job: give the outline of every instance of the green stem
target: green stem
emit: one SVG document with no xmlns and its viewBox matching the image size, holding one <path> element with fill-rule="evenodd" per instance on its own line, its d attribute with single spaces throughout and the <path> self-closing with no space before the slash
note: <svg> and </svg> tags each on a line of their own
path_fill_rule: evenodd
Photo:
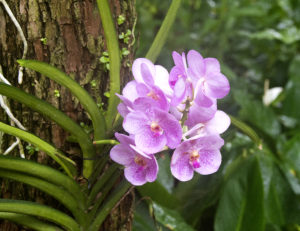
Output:
<svg viewBox="0 0 300 231">
<path fill-rule="evenodd" d="M 103 139 L 105 136 L 105 132 L 106 128 L 104 116 L 101 113 L 97 105 L 87 91 L 76 82 L 63 72 L 56 68 L 46 63 L 41 62 L 33 60 L 18 60 L 18 63 L 22 66 L 36 71 L 46 76 L 55 81 L 59 84 L 69 89 L 73 95 L 77 97 L 77 98 L 84 108 L 89 114 L 91 118 L 93 124 L 94 132 L 95 139 Z"/>
<path fill-rule="evenodd" d="M 119 142 L 115 140 L 95 140 L 97 141 L 93 141 L 94 146 L 95 145 L 104 144 L 116 145 L 120 143 Z"/>
<path fill-rule="evenodd" d="M 90 194 L 89 195 L 87 203 L 87 207 L 89 207 L 92 203 L 94 200 L 96 196 L 100 191 L 105 183 L 109 180 L 110 180 L 111 177 L 115 172 L 118 168 L 118 166 L 117 164 L 113 164 L 108 168 L 100 178 L 93 187 Z"/>
<path fill-rule="evenodd" d="M 173 0 L 164 20 L 149 50 L 146 55 L 146 58 L 149 59 L 153 62 L 155 62 L 157 58 L 161 51 L 162 47 L 163 47 L 170 32 L 170 30 L 175 20 L 177 12 L 180 6 L 181 2 L 181 0 Z"/>
<path fill-rule="evenodd" d="M 117 187 L 113 192 L 109 198 L 107 198 L 106 203 L 100 208 L 100 212 L 97 215 L 89 229 L 89 231 L 97 231 L 100 229 L 99 228 L 107 216 L 120 200 L 125 194 L 128 190 L 130 188 L 131 184 L 125 180 L 123 180 Z"/>
<path fill-rule="evenodd" d="M 59 171 L 47 166 L 29 160 L 8 156 L 0 155 L 0 165 L 2 169 L 20 172 L 34 176 L 42 179 L 62 187 L 75 197 L 78 201 L 78 203 L 81 203 L 81 208 L 85 208 L 84 201 L 85 203 L 85 197 L 81 191 L 80 186 L 72 179 Z"/>
<path fill-rule="evenodd" d="M 69 192 L 62 188 L 58 186 L 41 179 L 21 173 L 16 172 L 7 170 L 8 169 L 4 170 L 0 168 L 0 177 L 6 178 L 24 183 L 36 188 L 50 195 L 59 201 L 71 211 L 74 216 L 79 222 L 79 223 L 84 225 L 85 223 L 85 215 L 82 210 L 83 208 L 80 209 L 78 206 L 78 202 Z"/>
<path fill-rule="evenodd" d="M 3 219 L 11 221 L 16 223 L 30 228 L 37 231 L 63 231 L 62 229 L 58 227 L 45 222 L 35 218 L 35 217 L 30 216 L 22 214 L 6 212 L 0 212 L 0 219 Z"/>
<path fill-rule="evenodd" d="M 259 148 L 262 144 L 261 140 L 257 134 L 253 129 L 243 122 L 239 120 L 235 117 L 231 115 L 229 115 L 230 118 L 233 125 L 235 126 L 252 139 L 255 144 L 256 144 Z"/>
<path fill-rule="evenodd" d="M 25 214 L 26 215 L 37 216 L 53 222 L 62 226 L 66 228 L 67 230 L 72 231 L 80 231 L 79 225 L 70 217 L 64 213 L 52 208 L 32 202 L 17 200 L 12 200 L 0 199 L 0 212 L 8 212 Z"/>
<path fill-rule="evenodd" d="M 31 95 L 15 87 L 0 83 L 0 94 L 4 95 L 15 100 L 24 104 L 36 111 L 46 116 L 58 124 L 67 131 L 71 133 L 75 137 L 81 148 L 85 159 L 83 162 L 83 173 L 84 177 L 88 178 L 91 174 L 93 170 L 93 159 L 95 155 L 95 150 L 91 140 L 88 134 L 77 124 L 71 119 L 62 112 L 50 104 Z"/>
<path fill-rule="evenodd" d="M 5 133 L 18 137 L 23 140 L 32 144 L 37 147 L 41 150 L 43 151 L 56 161 L 66 172 L 70 177 L 72 177 L 76 175 L 76 168 L 74 167 L 75 163 L 75 162 L 68 158 L 60 151 L 48 143 L 36 136 L 30 133 L 12 126 L 7 125 L 7 124 L 0 122 L 0 130 Z M 69 165 L 71 164 L 69 163 L 73 164 L 73 165 Z M 68 163 L 65 162 L 67 161 Z"/>
<path fill-rule="evenodd" d="M 120 93 L 120 53 L 118 39 L 112 15 L 110 9 L 109 5 L 108 0 L 97 0 L 98 7 L 104 31 L 104 34 L 108 51 L 110 64 L 110 96 L 108 104 L 108 108 L 106 116 L 107 131 L 110 131 L 112 127 L 117 114 L 117 106 L 119 102 L 119 98 L 114 93 Z"/>
</svg>

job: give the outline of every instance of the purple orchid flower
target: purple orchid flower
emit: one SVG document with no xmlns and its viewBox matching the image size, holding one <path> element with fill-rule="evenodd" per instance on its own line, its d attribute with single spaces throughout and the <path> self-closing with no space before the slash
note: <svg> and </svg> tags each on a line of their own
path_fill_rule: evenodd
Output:
<svg viewBox="0 0 300 231">
<path fill-rule="evenodd" d="M 134 135 L 135 139 L 135 143 L 138 148 L 144 152 L 150 154 L 156 153 L 162 150 L 164 147 L 166 145 L 173 149 L 177 147 L 180 143 L 182 136 L 182 129 L 177 119 L 172 115 L 166 112 L 159 109 L 146 104 L 141 104 L 138 106 L 136 106 L 135 111 L 130 112 L 125 118 L 123 122 L 123 128 L 130 134 Z"/>
<path fill-rule="evenodd" d="M 192 139 L 185 141 L 178 146 L 174 152 L 171 162 L 171 169 L 172 175 L 176 178 L 181 181 L 187 181 L 192 179 L 195 171 L 200 174 L 204 175 L 211 174 L 217 171 L 221 163 L 222 158 L 219 149 L 223 146 L 224 142 L 223 139 L 216 135 L 201 137 L 197 139 Z"/>
<path fill-rule="evenodd" d="M 189 130 L 184 135 L 183 133 L 183 138 L 184 140 L 188 136 L 192 137 L 192 139 L 196 139 L 194 138 L 199 137 L 210 135 L 217 135 L 221 134 L 227 130 L 230 125 L 231 121 L 230 118 L 225 112 L 218 110 L 215 114 L 213 118 L 207 121 L 196 123 L 194 124 L 187 120 L 185 124 L 188 126 Z"/>
<path fill-rule="evenodd" d="M 171 105 L 176 106 L 187 99 L 188 97 L 191 101 L 193 98 L 193 88 L 191 80 L 188 76 L 188 70 L 185 56 L 185 52 L 181 55 L 174 51 L 172 55 L 175 65 L 170 71 L 169 82 L 170 85 L 173 90 L 173 95 L 171 101 Z"/>
<path fill-rule="evenodd" d="M 190 76 L 193 80 L 194 87 L 195 91 L 195 101 L 199 106 L 210 107 L 213 103 L 213 99 L 220 99 L 224 97 L 228 94 L 230 90 L 230 86 L 228 81 L 226 77 L 221 73 L 220 69 L 220 65 L 217 59 L 213 58 L 203 58 L 196 50 L 192 50 L 188 52 L 187 58 L 189 66 L 188 71 Z"/>
<path fill-rule="evenodd" d="M 152 182 L 156 180 L 158 171 L 158 165 L 154 155 L 148 155 L 138 150 L 134 145 L 134 141 L 131 137 L 117 133 L 115 133 L 116 138 L 121 142 L 117 145 L 111 149 L 110 154 L 111 159 L 117 163 L 125 166 L 124 173 L 126 179 L 132 184 L 137 186 L 145 184 L 147 182 Z"/>
<path fill-rule="evenodd" d="M 139 58 L 134 61 L 132 68 L 133 75 L 137 83 L 142 83 L 146 84 L 149 88 L 155 86 L 161 89 L 161 90 L 167 97 L 171 97 L 173 93 L 173 91 L 169 85 L 169 74 L 167 70 L 163 67 L 159 65 L 155 65 L 149 60 L 145 58 Z"/>
</svg>

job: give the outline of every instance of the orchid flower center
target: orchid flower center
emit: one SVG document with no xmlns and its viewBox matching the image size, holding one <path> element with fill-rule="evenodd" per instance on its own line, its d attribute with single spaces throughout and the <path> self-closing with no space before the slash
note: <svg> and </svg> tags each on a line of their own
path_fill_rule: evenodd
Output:
<svg viewBox="0 0 300 231">
<path fill-rule="evenodd" d="M 193 167 L 194 168 L 199 168 L 200 166 L 200 159 L 199 161 L 200 156 L 197 150 L 193 150 L 190 154 L 190 157 L 189 162 Z"/>
<path fill-rule="evenodd" d="M 152 90 L 146 95 L 149 97 L 157 101 L 158 99 L 159 101 L 159 96 L 153 91 Z"/>
<path fill-rule="evenodd" d="M 157 122 L 152 122 L 150 126 L 152 132 L 153 132 L 157 135 L 161 135 L 163 133 L 163 129 L 161 128 Z"/>
<path fill-rule="evenodd" d="M 144 167 L 148 164 L 147 163 L 144 158 L 138 155 L 136 155 L 134 159 L 134 162 L 142 167 Z"/>
</svg>

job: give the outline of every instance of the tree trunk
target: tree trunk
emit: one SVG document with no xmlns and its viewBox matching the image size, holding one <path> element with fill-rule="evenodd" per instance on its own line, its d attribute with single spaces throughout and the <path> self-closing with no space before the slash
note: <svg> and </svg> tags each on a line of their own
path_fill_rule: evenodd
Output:
<svg viewBox="0 0 300 231">
<path fill-rule="evenodd" d="M 33 59 L 46 62 L 64 71 L 78 82 L 92 95 L 97 103 L 105 106 L 107 99 L 104 94 L 108 89 L 109 72 L 106 65 L 99 60 L 106 49 L 106 43 L 97 7 L 96 0 L 6 0 L 21 26 L 28 43 L 27 59 Z M 16 60 L 22 58 L 23 45 L 16 28 L 0 2 L 0 63 L 4 76 L 14 85 L 49 102 L 56 107 L 63 111 L 76 122 L 91 125 L 79 102 L 71 96 L 70 92 L 47 78 L 29 70 L 25 70 L 23 83 L 19 85 L 17 81 L 18 67 Z M 46 140 L 70 155 L 80 164 L 79 151 L 77 146 L 67 141 L 68 134 L 57 125 L 43 118 L 23 105 L 10 100 L 10 106 L 14 114 L 30 132 Z M 118 35 L 128 30 L 132 31 L 135 24 L 136 17 L 134 5 L 135 0 L 111 0 L 110 4 Z M 29 187 L 2 180 L 1 198 L 27 199 L 55 206 L 56 202 L 50 199 L 42 193 Z M 132 214 L 130 210 L 133 202 L 133 195 L 129 194 L 121 203 L 103 225 L 106 230 L 130 230 Z M 123 39 L 119 39 L 120 49 L 127 48 L 130 54 L 122 58 L 121 77 L 122 86 L 130 79 L 130 67 L 134 55 L 132 44 L 134 40 L 131 35 L 127 44 Z M 55 166 L 42 151 L 31 155 L 25 152 L 26 159 L 35 159 L 39 162 Z M 2 135 L 0 148 L 1 152 L 14 141 L 13 137 Z M 23 230 L 17 226 L 3 221 L 0 225 L 0 230 Z M 1 109 L 0 120 L 9 123 L 6 114 Z M 124 22 L 118 25 L 117 20 L 120 14 L 126 18 Z M 13 155 L 20 155 L 17 151 Z"/>
</svg>

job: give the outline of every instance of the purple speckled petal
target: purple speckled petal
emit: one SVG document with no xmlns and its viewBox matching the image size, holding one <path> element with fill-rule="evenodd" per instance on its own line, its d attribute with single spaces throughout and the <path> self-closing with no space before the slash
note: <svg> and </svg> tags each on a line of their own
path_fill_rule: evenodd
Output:
<svg viewBox="0 0 300 231">
<path fill-rule="evenodd" d="M 149 120 L 144 113 L 137 111 L 132 111 L 134 112 L 130 112 L 125 118 L 123 122 L 123 127 L 125 130 L 126 131 L 131 134 L 136 134 L 146 129 L 146 127 L 149 122 Z"/>
<path fill-rule="evenodd" d="M 116 131 L 115 136 L 120 143 L 126 145 L 134 145 L 134 141 L 133 137 L 132 137 L 119 133 L 118 134 Z"/>
<path fill-rule="evenodd" d="M 205 136 L 194 140 L 194 144 L 195 148 L 203 150 L 206 149 L 220 149 L 224 144 L 224 140 L 218 135 L 208 135 L 210 136 Z"/>
<path fill-rule="evenodd" d="M 221 111 L 218 110 L 215 114 L 213 118 L 205 123 L 205 130 L 206 130 L 208 134 L 221 134 L 227 130 L 230 125 L 230 118 L 225 112 Z"/>
<path fill-rule="evenodd" d="M 197 51 L 193 50 L 192 50 L 188 52 L 187 56 L 187 60 L 189 68 L 191 68 L 194 74 L 199 78 L 203 76 L 204 76 L 205 72 L 205 66 L 203 58 Z"/>
<path fill-rule="evenodd" d="M 156 107 L 162 109 L 160 110 L 168 111 L 170 106 L 168 101 L 166 97 L 163 93 L 159 88 L 153 87 L 151 91 L 152 96 L 150 95 L 151 96 L 146 95 L 145 97 L 141 97 L 135 100 L 133 104 L 134 105 L 133 107 L 135 110 L 144 111 L 150 108 L 151 107 Z"/>
<path fill-rule="evenodd" d="M 206 84 L 205 88 L 206 92 L 206 95 L 210 97 L 219 99 L 224 97 L 228 94 L 230 90 L 230 86 L 228 80 L 223 74 L 219 73 L 211 73 L 206 76 Z"/>
<path fill-rule="evenodd" d="M 171 88 L 169 84 L 169 74 L 167 70 L 163 67 L 159 65 L 155 65 L 155 70 L 156 74 L 154 77 L 154 82 L 155 86 L 158 86 L 164 93 L 165 94 L 169 97 L 173 94 L 173 90 Z"/>
<path fill-rule="evenodd" d="M 181 142 L 182 134 L 182 129 L 180 124 L 176 118 L 173 115 L 159 111 L 158 110 L 156 115 L 159 120 L 159 123 L 162 128 L 163 129 L 167 139 L 167 146 L 168 146 L 172 149 L 176 148 L 180 143 Z"/>
<path fill-rule="evenodd" d="M 146 97 L 150 90 L 150 86 L 149 88 L 146 84 L 142 83 L 138 83 L 136 86 L 136 91 L 138 95 L 138 97 Z"/>
<path fill-rule="evenodd" d="M 199 105 L 197 106 L 206 107 L 211 107 L 213 104 L 213 100 L 205 95 L 203 92 L 202 84 L 198 84 L 198 86 L 195 91 L 195 96 L 194 101 Z"/>
<path fill-rule="evenodd" d="M 184 150 L 180 149 L 177 148 L 174 152 L 171 162 L 171 172 L 174 177 L 181 181 L 188 181 L 192 179 L 193 177 L 194 171 L 192 167 L 189 163 L 189 154 L 184 153 Z"/>
<path fill-rule="evenodd" d="M 165 134 L 163 134 L 159 135 L 151 131 L 151 130 L 150 126 L 147 126 L 147 128 L 145 128 L 139 133 L 135 135 L 135 142 L 137 147 L 144 152 L 149 154 L 153 154 L 158 152 L 162 150 L 166 144 L 167 142 L 167 140 Z"/>
<path fill-rule="evenodd" d="M 178 53 L 175 51 L 174 52 L 173 50 L 172 55 L 174 62 L 175 66 L 184 67 L 183 60 L 182 61 L 182 56 Z"/>
<path fill-rule="evenodd" d="M 129 110 L 127 106 L 123 103 L 120 103 L 117 107 L 117 109 L 119 113 L 122 117 L 126 117 L 130 111 Z"/>
<path fill-rule="evenodd" d="M 134 80 L 129 82 L 128 82 L 124 88 L 122 92 L 122 95 L 130 101 L 133 102 L 137 97 L 138 99 L 138 95 L 136 89 L 137 82 Z"/>
<path fill-rule="evenodd" d="M 186 87 L 185 82 L 183 78 L 179 78 L 174 87 L 174 92 L 173 96 L 171 100 L 171 104 L 172 106 L 176 106 L 181 103 L 184 99 L 186 95 Z"/>
<path fill-rule="evenodd" d="M 188 117 L 185 123 L 185 125 L 186 125 L 190 128 L 196 125 L 196 124 L 205 122 L 213 118 L 217 110 L 217 107 L 215 103 L 210 107 L 201 107 L 196 104 L 193 104 L 190 108 L 188 113 Z"/>
<path fill-rule="evenodd" d="M 179 111 L 177 107 L 173 106 L 170 106 L 170 111 L 169 109 L 170 114 L 172 114 L 177 120 L 181 120 L 183 113 Z"/>
<path fill-rule="evenodd" d="M 151 160 L 147 160 L 147 169 L 145 170 L 146 172 L 146 179 L 148 182 L 152 182 L 156 180 L 158 172 L 159 166 L 158 168 L 158 164 L 154 156 L 155 155 L 151 155 Z"/>
<path fill-rule="evenodd" d="M 206 74 L 211 73 L 220 73 L 220 65 L 219 61 L 215 58 L 205 58 L 204 61 L 205 66 Z"/>
<path fill-rule="evenodd" d="M 131 164 L 134 160 L 135 153 L 128 145 L 122 144 L 118 144 L 111 149 L 110 154 L 111 159 L 117 163 L 123 165 L 127 166 Z"/>
<path fill-rule="evenodd" d="M 136 81 L 140 83 L 145 83 L 144 81 L 144 77 L 142 73 L 142 64 L 146 65 L 147 69 L 150 73 L 149 75 L 153 77 L 154 75 L 155 77 L 155 68 L 153 63 L 149 60 L 145 58 L 138 58 L 133 62 L 132 69 L 133 74 Z M 145 71 L 145 68 L 144 69 Z"/>
<path fill-rule="evenodd" d="M 201 167 L 193 169 L 197 172 L 203 175 L 206 175 L 214 173 L 218 170 L 221 164 L 222 157 L 220 151 L 216 149 L 215 150 L 211 149 L 207 149 L 205 150 L 200 150 L 199 153 L 200 157 L 199 158 L 200 166 Z"/>
<path fill-rule="evenodd" d="M 146 172 L 143 168 L 143 167 L 139 165 L 134 163 L 135 164 L 130 165 L 130 166 L 125 168 L 124 171 L 125 178 L 133 185 L 138 186 L 145 184 L 147 182 L 146 177 Z"/>
<path fill-rule="evenodd" d="M 146 84 L 150 86 L 154 85 L 154 81 L 153 76 L 150 70 L 147 65 L 148 64 L 142 63 L 141 64 L 141 72 L 143 79 Z"/>
<path fill-rule="evenodd" d="M 181 67 L 175 66 L 171 69 L 169 77 L 169 85 L 170 85 L 173 90 L 175 86 L 175 85 L 178 80 L 180 75 L 182 75 L 182 69 L 180 68 Z"/>
</svg>

